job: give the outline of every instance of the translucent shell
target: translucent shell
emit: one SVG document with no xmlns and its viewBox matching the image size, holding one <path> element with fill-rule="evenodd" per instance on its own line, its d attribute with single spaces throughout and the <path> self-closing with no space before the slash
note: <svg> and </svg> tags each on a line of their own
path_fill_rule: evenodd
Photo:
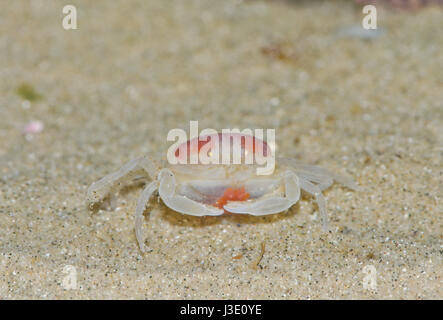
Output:
<svg viewBox="0 0 443 320">
<path fill-rule="evenodd" d="M 253 136 L 241 133 L 219 133 L 217 134 L 205 135 L 194 138 L 178 146 L 174 153 L 176 158 L 184 162 L 190 163 L 191 155 L 199 155 L 200 153 L 204 153 L 210 156 L 215 153 L 222 156 L 224 152 L 239 152 L 244 157 L 249 154 L 266 158 L 272 155 L 270 146 L 263 140 Z"/>
</svg>

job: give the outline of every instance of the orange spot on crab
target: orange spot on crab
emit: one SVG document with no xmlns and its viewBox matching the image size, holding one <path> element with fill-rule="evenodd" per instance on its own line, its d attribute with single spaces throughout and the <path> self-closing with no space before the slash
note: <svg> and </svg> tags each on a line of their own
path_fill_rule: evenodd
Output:
<svg viewBox="0 0 443 320">
<path fill-rule="evenodd" d="M 251 195 L 247 192 L 246 192 L 244 187 L 243 187 L 236 189 L 229 187 L 224 192 L 222 196 L 215 202 L 214 206 L 219 207 L 217 208 L 223 209 L 226 204 L 230 201 L 245 201 L 249 199 Z"/>
</svg>

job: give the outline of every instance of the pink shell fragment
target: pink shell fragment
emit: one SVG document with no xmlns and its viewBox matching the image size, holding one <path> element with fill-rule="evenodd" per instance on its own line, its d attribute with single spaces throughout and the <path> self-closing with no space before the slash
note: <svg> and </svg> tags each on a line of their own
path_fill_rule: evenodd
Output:
<svg viewBox="0 0 443 320">
<path fill-rule="evenodd" d="M 42 132 L 44 128 L 44 126 L 43 122 L 36 120 L 31 121 L 25 125 L 23 130 L 25 134 L 34 134 Z"/>
</svg>

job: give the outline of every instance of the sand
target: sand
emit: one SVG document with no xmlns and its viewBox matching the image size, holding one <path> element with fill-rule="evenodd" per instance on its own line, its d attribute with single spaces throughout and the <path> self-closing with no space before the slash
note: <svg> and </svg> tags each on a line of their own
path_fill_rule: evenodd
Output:
<svg viewBox="0 0 443 320">
<path fill-rule="evenodd" d="M 62 24 L 64 1 L 23 1 L 0 1 L 0 298 L 5 299 L 374 299 L 443 299 L 442 182 L 443 104 L 443 9 L 429 7 L 414 13 L 378 9 L 380 33 L 375 38 L 361 39 L 357 36 L 338 36 L 342 30 L 362 22 L 361 8 L 350 1 L 143 1 L 72 1 L 78 11 L 78 30 L 64 30 Z M 126 188 L 119 196 L 116 210 L 89 211 L 85 201 L 87 186 L 132 159 L 149 152 L 165 152 L 170 144 L 165 137 L 172 128 L 189 129 L 189 120 L 198 120 L 200 128 L 276 128 L 277 155 L 295 158 L 352 176 L 364 189 L 358 193 L 335 184 L 325 192 L 332 231 L 322 232 L 316 204 L 308 195 L 286 213 L 261 217 L 237 216 L 201 218 L 177 214 L 154 199 L 146 213 L 145 234 L 149 251 L 142 256 L 135 239 L 133 215 L 141 187 Z M 31 121 L 38 121 L 45 127 L 30 125 L 37 132 L 22 132 Z"/>
</svg>

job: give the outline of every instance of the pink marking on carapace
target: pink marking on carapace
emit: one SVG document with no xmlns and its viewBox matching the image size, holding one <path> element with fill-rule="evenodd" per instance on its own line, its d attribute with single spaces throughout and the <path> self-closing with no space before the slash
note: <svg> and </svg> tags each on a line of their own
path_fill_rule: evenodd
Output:
<svg viewBox="0 0 443 320">
<path fill-rule="evenodd" d="M 260 156 L 265 158 L 271 155 L 271 150 L 269 146 L 265 141 L 250 135 L 239 133 L 219 133 L 217 134 L 200 136 L 196 138 L 188 140 L 188 141 L 179 145 L 175 151 L 176 158 L 182 160 L 189 160 L 191 152 L 198 155 L 203 146 L 206 146 L 207 150 L 212 149 L 217 145 L 214 141 L 218 140 L 219 152 L 220 158 L 222 154 L 222 141 L 229 139 L 229 145 L 233 146 L 235 142 L 234 137 L 240 138 L 242 154 L 244 150 L 255 155 L 253 156 Z M 191 148 L 192 143 L 197 147 Z M 246 139 L 250 139 L 248 144 Z"/>
</svg>

